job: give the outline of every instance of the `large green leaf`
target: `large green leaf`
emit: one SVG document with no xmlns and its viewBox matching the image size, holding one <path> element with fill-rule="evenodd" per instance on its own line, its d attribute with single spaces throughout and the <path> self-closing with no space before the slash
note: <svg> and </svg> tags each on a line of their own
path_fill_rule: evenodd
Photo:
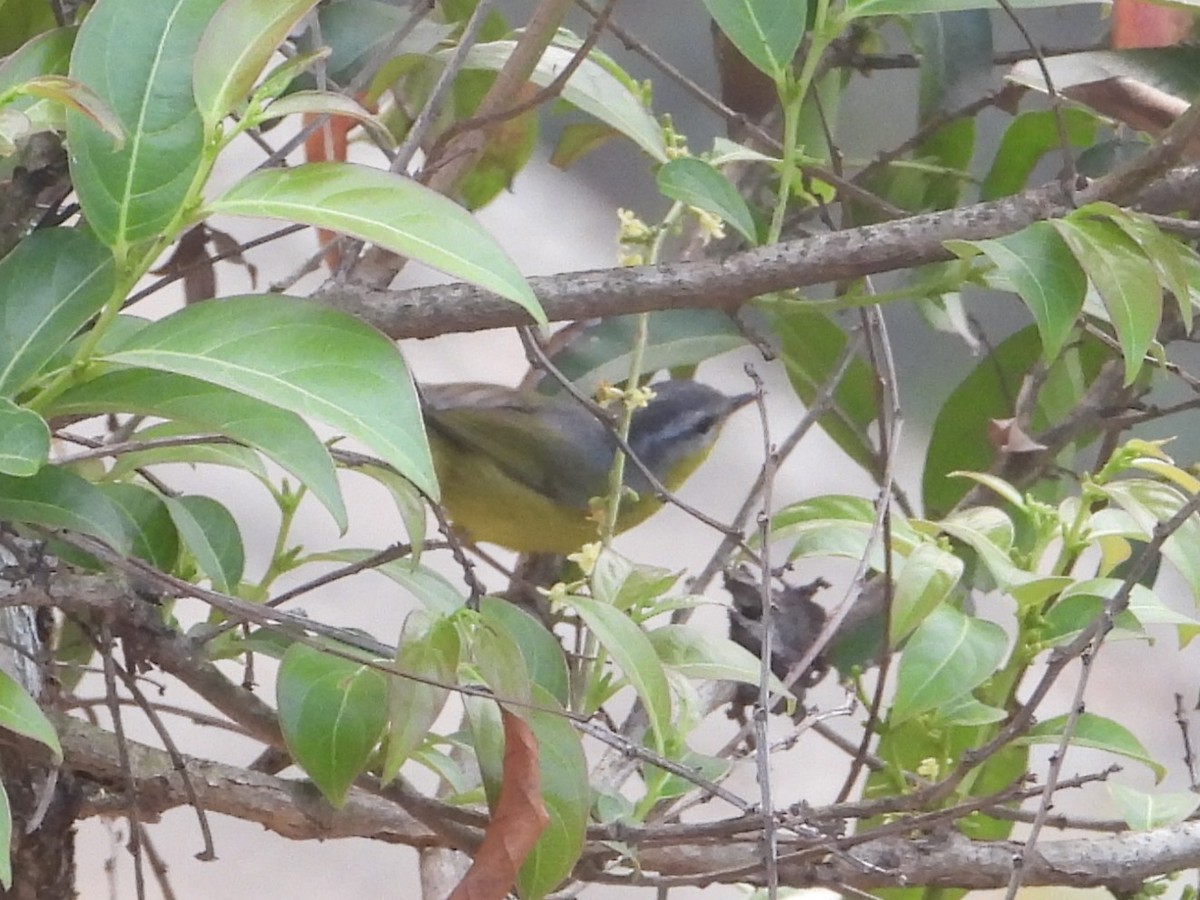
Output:
<svg viewBox="0 0 1200 900">
<path fill-rule="evenodd" d="M 48 461 L 50 446 L 50 431 L 46 421 L 35 412 L 17 406 L 7 399 L 0 397 L 0 474 L 24 477 L 32 475 Z"/>
<path fill-rule="evenodd" d="M 936 709 L 966 695 L 996 671 L 1002 661 L 1008 640 L 1004 630 L 994 623 L 968 616 L 947 604 L 933 610 L 924 620 L 907 644 L 902 654 L 897 677 L 897 689 L 889 720 L 896 725 L 923 712 Z"/>
<path fill-rule="evenodd" d="M 1000 278 L 989 278 L 996 287 L 1009 287 L 1018 293 L 1032 313 L 1042 340 L 1044 358 L 1050 360 L 1056 356 L 1076 326 L 1087 288 L 1087 278 L 1068 245 L 1048 222 L 1037 222 L 1018 232 L 998 239 L 973 242 L 948 241 L 946 247 L 964 258 L 979 250 L 995 264 Z"/>
<path fill-rule="evenodd" d="M 239 391 L 240 386 L 229 387 L 196 378 L 148 368 L 130 368 L 105 372 L 64 392 L 47 408 L 48 415 L 94 415 L 100 413 L 132 413 L 165 418 L 189 425 L 197 431 L 224 435 L 259 450 L 301 481 L 328 509 L 343 530 L 348 520 L 337 476 L 327 450 L 300 415 Z"/>
<path fill-rule="evenodd" d="M 193 90 L 200 115 L 207 127 L 211 128 L 244 99 L 274 52 L 304 15 L 316 4 L 316 0 L 226 0 L 212 18 L 196 50 L 193 69 Z"/>
<path fill-rule="evenodd" d="M 309 301 L 280 296 L 243 296 L 193 305 L 145 327 L 123 345 L 107 354 L 108 361 L 177 373 L 219 385 L 322 422 L 359 441 L 433 497 L 438 493 L 413 382 L 396 347 L 379 333 L 351 317 Z"/>
<path fill-rule="evenodd" d="M 705 6 L 721 30 L 747 60 L 774 80 L 780 82 L 791 63 L 805 32 L 808 6 L 806 0 L 704 0 Z"/>
<path fill-rule="evenodd" d="M 111 253 L 91 236 L 79 231 L 57 228 L 37 231 L 22 240 L 0 263 L 0 396 L 14 396 L 102 307 L 114 290 L 114 268 Z"/>
<path fill-rule="evenodd" d="M 344 233 L 368 241 L 495 292 L 523 306 L 536 321 L 546 321 L 538 301 L 508 255 L 469 213 L 449 199 L 404 176 L 359 165 L 331 162 L 255 171 L 208 205 L 209 212 L 301 222 Z"/>
<path fill-rule="evenodd" d="M 72 179 L 87 221 L 97 236 L 123 256 L 130 245 L 162 235 L 176 217 L 188 197 L 200 165 L 203 148 L 203 130 L 192 91 L 192 61 L 203 32 L 221 0 L 159 0 L 150 4 L 137 0 L 100 0 L 87 16 L 76 39 L 70 70 L 71 77 L 94 89 L 121 122 L 127 138 L 119 149 L 114 149 L 112 137 L 81 113 L 69 113 L 67 130 Z"/>
<path fill-rule="evenodd" d="M 569 602 L 621 670 L 645 705 L 657 745 L 661 749 L 669 733 L 672 715 L 671 696 L 663 665 L 645 632 L 620 610 L 589 598 L 572 596 Z"/>
<path fill-rule="evenodd" d="M 0 475 L 0 520 L 32 524 L 51 529 L 67 529 L 96 537 L 120 552 L 129 551 L 130 543 L 125 518 L 116 504 L 91 483 L 68 471 L 51 466 L 43 466 L 34 476 L 22 478 Z"/>
<path fill-rule="evenodd" d="M 323 795 L 335 806 L 340 806 L 354 780 L 366 767 L 383 733 L 387 718 L 387 680 L 377 669 L 297 643 L 289 647 L 280 666 L 276 686 L 276 696 L 280 724 L 286 744 L 293 757 L 311 778 Z"/>
</svg>

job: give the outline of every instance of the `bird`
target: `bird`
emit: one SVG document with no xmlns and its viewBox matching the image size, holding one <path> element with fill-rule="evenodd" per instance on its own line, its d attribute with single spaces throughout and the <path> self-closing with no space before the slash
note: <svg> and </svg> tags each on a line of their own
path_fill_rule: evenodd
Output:
<svg viewBox="0 0 1200 900">
<path fill-rule="evenodd" d="M 584 405 L 567 394 L 552 395 L 483 383 L 424 384 L 421 388 L 423 415 L 441 493 L 441 504 L 457 530 L 471 541 L 495 544 L 522 553 L 571 554 L 599 536 L 590 500 L 608 495 L 608 479 L 618 445 L 611 428 Z M 632 452 L 666 489 L 675 491 L 706 458 L 726 420 L 754 397 L 750 394 L 731 396 L 693 380 L 674 379 L 652 384 L 653 398 L 633 413 L 627 441 Z M 621 532 L 645 520 L 663 504 L 652 483 L 636 464 L 626 462 L 624 484 L 638 495 L 621 503 L 616 530 Z"/>
</svg>

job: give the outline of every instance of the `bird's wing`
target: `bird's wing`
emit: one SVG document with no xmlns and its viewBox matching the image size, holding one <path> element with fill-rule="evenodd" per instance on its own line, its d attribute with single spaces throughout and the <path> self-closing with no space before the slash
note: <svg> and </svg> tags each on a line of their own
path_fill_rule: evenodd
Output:
<svg viewBox="0 0 1200 900">
<path fill-rule="evenodd" d="M 604 479 L 612 459 L 612 442 L 606 429 L 584 407 L 564 401 L 530 395 L 492 385 L 454 385 L 424 386 L 426 422 L 432 432 L 467 453 L 478 454 L 510 478 L 559 503 L 586 510 L 588 498 L 604 492 Z M 536 437 L 526 433 L 531 426 L 539 429 Z"/>
</svg>

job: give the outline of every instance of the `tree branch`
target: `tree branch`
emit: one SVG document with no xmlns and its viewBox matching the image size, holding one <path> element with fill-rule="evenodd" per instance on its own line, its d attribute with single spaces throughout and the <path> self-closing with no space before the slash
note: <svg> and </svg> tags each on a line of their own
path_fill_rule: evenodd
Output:
<svg viewBox="0 0 1200 900">
<path fill-rule="evenodd" d="M 944 242 L 951 239 L 978 240 L 1007 236 L 1036 221 L 1065 216 L 1078 205 L 1129 193 L 1129 183 L 1111 175 L 1102 184 L 1076 193 L 1073 204 L 1060 185 L 1049 185 L 1001 200 L 810 237 L 744 251 L 719 260 L 577 272 L 528 279 L 552 322 L 681 308 L 733 309 L 759 295 L 859 277 L 949 259 Z M 316 294 L 317 299 L 369 322 L 394 339 L 431 337 L 442 334 L 532 324 L 529 316 L 516 305 L 484 289 L 463 283 L 394 291 L 328 282 Z M 1200 166 L 1175 173 L 1172 195 L 1180 206 L 1200 192 Z"/>
</svg>

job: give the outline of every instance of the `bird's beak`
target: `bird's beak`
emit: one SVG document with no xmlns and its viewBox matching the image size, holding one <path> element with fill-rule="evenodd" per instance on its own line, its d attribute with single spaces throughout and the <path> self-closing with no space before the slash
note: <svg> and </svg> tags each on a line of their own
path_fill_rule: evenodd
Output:
<svg viewBox="0 0 1200 900">
<path fill-rule="evenodd" d="M 754 402 L 757 396 L 753 391 L 745 394 L 736 395 L 730 398 L 730 402 L 729 415 Z"/>
</svg>

